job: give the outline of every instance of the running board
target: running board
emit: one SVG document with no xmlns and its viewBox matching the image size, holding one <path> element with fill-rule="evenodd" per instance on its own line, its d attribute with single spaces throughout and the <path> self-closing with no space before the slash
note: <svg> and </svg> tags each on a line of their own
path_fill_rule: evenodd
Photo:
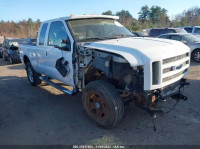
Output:
<svg viewBox="0 0 200 149">
<path fill-rule="evenodd" d="M 71 91 L 70 90 L 66 88 L 51 81 L 50 80 L 49 78 L 45 76 L 42 76 L 38 78 L 42 79 L 41 80 L 48 84 L 61 91 L 67 94 L 72 95 L 76 94 L 78 92 L 76 88 L 72 88 L 74 89 Z"/>
</svg>

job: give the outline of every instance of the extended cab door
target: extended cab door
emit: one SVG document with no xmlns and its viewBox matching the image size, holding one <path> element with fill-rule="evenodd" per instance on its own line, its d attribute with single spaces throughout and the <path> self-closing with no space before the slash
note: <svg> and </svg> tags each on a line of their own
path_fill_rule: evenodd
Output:
<svg viewBox="0 0 200 149">
<path fill-rule="evenodd" d="M 51 22 L 49 29 L 47 42 L 46 55 L 46 65 L 50 73 L 49 75 L 50 77 L 58 80 L 66 84 L 74 87 L 73 75 L 72 58 L 72 53 L 71 42 L 69 38 L 68 33 L 69 33 L 66 25 L 64 21 L 60 20 L 62 21 L 55 21 Z M 58 68 L 56 68 L 57 63 L 59 65 L 60 65 L 67 71 L 66 75 L 63 76 L 61 71 L 58 71 Z M 67 46 L 70 47 L 66 50 L 62 49 L 63 45 L 62 41 L 68 41 Z"/>
<path fill-rule="evenodd" d="M 39 73 L 43 74 L 48 75 L 48 72 L 46 66 L 46 51 L 47 53 L 46 48 L 47 50 L 46 43 L 46 37 L 47 33 L 48 23 L 43 23 L 40 28 L 39 34 L 38 36 L 36 50 L 35 50 L 37 57 L 37 65 L 35 64 L 34 63 L 31 65 L 35 66 L 34 65 L 36 66 L 34 67 L 38 73 Z"/>
</svg>

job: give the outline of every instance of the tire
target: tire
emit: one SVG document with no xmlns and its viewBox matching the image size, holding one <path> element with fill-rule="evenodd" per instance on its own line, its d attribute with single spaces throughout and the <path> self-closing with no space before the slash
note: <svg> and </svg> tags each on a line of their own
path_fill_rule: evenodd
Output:
<svg viewBox="0 0 200 149">
<path fill-rule="evenodd" d="M 10 64 L 14 64 L 17 63 L 13 60 L 11 56 L 10 55 L 9 60 Z"/>
<path fill-rule="evenodd" d="M 200 49 L 195 50 L 193 51 L 191 57 L 192 55 L 192 60 L 198 62 L 200 62 Z"/>
<path fill-rule="evenodd" d="M 42 81 L 41 81 L 39 77 L 41 76 L 39 73 L 35 72 L 30 62 L 28 62 L 27 64 L 26 62 L 26 67 L 27 77 L 29 81 L 29 82 L 32 86 L 36 86 L 40 84 L 41 84 Z"/>
<path fill-rule="evenodd" d="M 86 112 L 91 119 L 99 126 L 106 128 L 111 128 L 117 125 L 122 119 L 124 115 L 124 105 L 119 93 L 115 87 L 111 84 L 103 80 L 98 80 L 90 83 L 86 86 L 83 92 L 82 97 L 82 101 L 83 107 Z"/>
</svg>

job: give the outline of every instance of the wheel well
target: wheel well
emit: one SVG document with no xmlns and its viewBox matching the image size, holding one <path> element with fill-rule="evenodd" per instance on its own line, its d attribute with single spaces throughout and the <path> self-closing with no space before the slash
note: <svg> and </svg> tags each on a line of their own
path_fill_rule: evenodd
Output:
<svg viewBox="0 0 200 149">
<path fill-rule="evenodd" d="M 130 74 L 134 73 L 133 72 L 132 68 L 130 68 L 130 64 L 128 63 L 120 63 L 111 61 L 108 66 L 109 67 L 105 67 L 105 62 L 101 63 L 101 61 L 98 61 L 98 63 L 94 63 L 88 68 L 86 73 L 85 74 L 85 85 L 93 81 L 98 80 L 104 80 L 108 81 L 112 84 L 117 88 L 123 88 L 128 84 L 130 84 Z"/>
<path fill-rule="evenodd" d="M 193 50 L 192 53 L 197 50 L 200 50 L 200 48 L 197 48 Z"/>
<path fill-rule="evenodd" d="M 30 62 L 29 58 L 26 56 L 25 55 L 23 59 L 25 64 L 28 62 Z"/>
<path fill-rule="evenodd" d="M 103 79 L 107 78 L 105 74 L 100 70 L 96 68 L 91 66 L 88 70 L 85 75 L 85 85 L 91 82 L 99 79 Z"/>
</svg>

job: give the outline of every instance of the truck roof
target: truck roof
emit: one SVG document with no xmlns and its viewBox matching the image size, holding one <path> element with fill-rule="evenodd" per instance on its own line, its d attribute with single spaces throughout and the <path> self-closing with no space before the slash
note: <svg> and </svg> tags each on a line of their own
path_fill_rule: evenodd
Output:
<svg viewBox="0 0 200 149">
<path fill-rule="evenodd" d="M 6 38 L 6 40 L 13 41 L 21 41 L 26 39 L 20 38 Z"/>
<path fill-rule="evenodd" d="M 200 26 L 183 26 L 186 27 L 200 27 Z"/>
<path fill-rule="evenodd" d="M 178 29 L 180 28 L 168 27 L 162 27 L 160 28 L 151 28 L 154 29 L 158 29 L 156 30 L 161 29 Z"/>
<path fill-rule="evenodd" d="M 157 37 L 168 35 L 187 35 L 192 33 L 168 33 L 166 34 L 162 34 Z"/>
<path fill-rule="evenodd" d="M 68 20 L 81 19 L 96 18 L 102 18 L 111 19 L 118 20 L 119 18 L 119 16 L 115 16 L 105 15 L 80 15 L 76 16 L 74 15 L 70 15 L 70 16 L 58 18 L 57 19 L 53 19 L 45 21 L 43 22 L 46 22 L 60 19 L 64 20 Z"/>
</svg>

